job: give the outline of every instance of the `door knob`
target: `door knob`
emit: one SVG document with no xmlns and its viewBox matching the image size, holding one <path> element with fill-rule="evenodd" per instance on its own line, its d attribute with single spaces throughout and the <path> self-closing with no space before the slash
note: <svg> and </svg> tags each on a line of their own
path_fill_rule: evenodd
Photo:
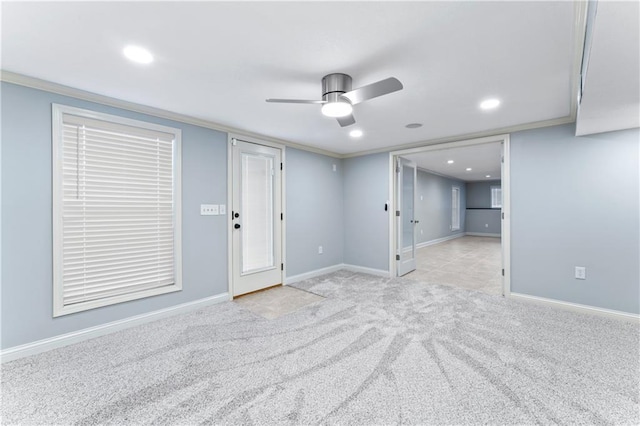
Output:
<svg viewBox="0 0 640 426">
<path fill-rule="evenodd" d="M 414 223 L 417 223 L 415 224 L 419 223 L 419 220 L 415 220 Z"/>
<path fill-rule="evenodd" d="M 235 212 L 237 213 L 234 213 L 234 217 L 237 218 L 239 217 L 239 213 Z"/>
<path fill-rule="evenodd" d="M 236 223 L 234 226 L 235 229 L 237 229 L 241 228 L 241 225 Z"/>
</svg>

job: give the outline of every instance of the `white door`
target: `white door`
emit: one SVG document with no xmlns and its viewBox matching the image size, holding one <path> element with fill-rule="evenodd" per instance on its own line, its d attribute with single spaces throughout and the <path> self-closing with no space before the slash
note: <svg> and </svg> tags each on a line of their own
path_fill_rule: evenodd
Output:
<svg viewBox="0 0 640 426">
<path fill-rule="evenodd" d="M 407 160 L 402 158 L 398 158 L 396 170 L 397 174 L 396 199 L 396 206 L 400 209 L 396 211 L 397 237 L 397 251 L 396 255 L 397 267 L 397 275 L 402 276 L 416 269 L 416 250 L 415 227 L 416 223 L 415 218 L 415 207 L 417 172 L 416 164 Z"/>
<path fill-rule="evenodd" d="M 501 258 L 502 290 L 502 296 L 505 296 L 506 291 L 505 290 L 506 285 L 505 278 L 505 258 L 506 260 L 505 248 L 506 244 L 505 244 L 503 239 L 506 234 L 505 230 L 506 226 L 504 218 L 505 215 L 504 210 L 505 209 L 504 202 L 504 185 L 503 187 L 505 173 L 504 166 L 505 145 L 502 141 L 501 164 L 501 189 L 500 193 L 501 197 L 500 203 L 501 207 L 501 237 Z"/>
<path fill-rule="evenodd" d="M 282 248 L 281 149 L 240 141 L 234 139 L 232 143 L 232 175 L 233 183 L 231 222 L 232 244 L 233 296 L 237 296 L 283 283 L 282 282 Z"/>
</svg>

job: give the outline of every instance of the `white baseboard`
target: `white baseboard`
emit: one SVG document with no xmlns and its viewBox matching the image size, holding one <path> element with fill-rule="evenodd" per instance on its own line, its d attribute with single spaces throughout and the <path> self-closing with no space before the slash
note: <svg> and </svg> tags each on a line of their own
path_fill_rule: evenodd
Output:
<svg viewBox="0 0 640 426">
<path fill-rule="evenodd" d="M 433 245 L 447 241 L 465 236 L 465 232 L 461 232 L 455 234 L 440 238 L 420 243 L 416 244 L 416 249 L 418 249 L 432 245 Z"/>
<path fill-rule="evenodd" d="M 466 232 L 465 235 L 470 236 L 492 237 L 500 238 L 501 236 L 501 234 L 497 233 L 490 233 L 470 232 Z"/>
<path fill-rule="evenodd" d="M 2 363 L 37 354 L 47 351 L 101 336 L 132 327 L 164 318 L 200 309 L 207 306 L 231 300 L 230 295 L 226 292 L 221 294 L 155 311 L 92 327 L 13 347 L 0 351 L 0 358 Z"/>
<path fill-rule="evenodd" d="M 523 294 L 511 292 L 508 297 L 542 305 L 549 306 L 571 311 L 590 314 L 624 321 L 634 323 L 640 323 L 640 315 L 619 311 L 568 302 Z"/>
<path fill-rule="evenodd" d="M 308 279 L 313 278 L 330 273 L 335 272 L 344 268 L 344 264 L 339 264 L 331 266 L 315 270 L 285 278 L 284 284 L 287 285 L 291 284 Z"/>
<path fill-rule="evenodd" d="M 359 272 L 377 276 L 389 277 L 391 273 L 387 270 L 383 270 L 370 268 L 347 264 L 343 264 L 341 269 L 347 270 L 353 272 Z"/>
</svg>

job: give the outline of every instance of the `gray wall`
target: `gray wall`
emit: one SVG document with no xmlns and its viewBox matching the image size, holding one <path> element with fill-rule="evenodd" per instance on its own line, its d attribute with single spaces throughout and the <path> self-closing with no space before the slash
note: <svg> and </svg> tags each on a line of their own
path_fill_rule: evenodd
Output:
<svg viewBox="0 0 640 426">
<path fill-rule="evenodd" d="M 491 186 L 501 186 L 501 180 L 490 180 L 492 181 L 474 182 L 467 182 L 467 196 L 466 200 L 467 206 L 467 216 L 466 231 L 474 233 L 501 234 L 501 209 L 491 209 Z"/>
<path fill-rule="evenodd" d="M 491 186 L 501 186 L 501 180 L 490 180 L 492 181 L 474 182 L 467 182 L 467 194 L 466 198 L 467 208 L 491 208 Z"/>
<path fill-rule="evenodd" d="M 286 190 L 287 194 L 286 207 L 287 220 L 286 261 L 286 272 L 289 277 L 318 269 L 343 263 L 344 236 L 343 227 L 344 223 L 343 212 L 343 160 L 287 147 L 286 154 Z M 323 246 L 323 254 L 318 254 L 318 246 Z M 333 165 L 337 167 L 333 172 Z"/>
<path fill-rule="evenodd" d="M 639 158 L 640 130 L 636 129 L 575 137 L 573 124 L 520 132 L 511 135 L 511 241 L 512 292 L 520 293 L 639 314 L 640 292 L 640 257 Z M 587 279 L 583 281 L 574 279 L 574 266 L 585 266 Z"/>
<path fill-rule="evenodd" d="M 211 130 L 109 107 L 72 98 L 2 82 L 2 176 L 2 272 L 2 314 L 2 349 L 101 324 L 226 292 L 227 288 L 227 235 L 226 216 L 199 216 L 200 203 L 226 203 L 227 179 L 226 134 Z M 183 287 L 182 291 L 104 307 L 56 318 L 52 318 L 52 212 L 51 103 L 58 103 L 161 124 L 182 129 L 183 193 Z"/>
<path fill-rule="evenodd" d="M 457 234 L 464 233 L 466 228 L 466 216 L 465 212 L 466 200 L 466 186 L 465 182 L 436 175 L 418 169 L 417 182 L 416 219 L 420 221 L 416 227 L 416 240 L 418 244 Z M 459 231 L 451 231 L 452 203 L 452 186 L 460 187 L 461 218 Z"/>
<path fill-rule="evenodd" d="M 343 160 L 344 174 L 344 263 L 364 267 L 388 271 L 389 267 L 388 253 L 389 249 L 389 212 L 383 210 L 389 196 L 389 164 L 389 153 L 381 153 L 351 158 Z"/>
</svg>

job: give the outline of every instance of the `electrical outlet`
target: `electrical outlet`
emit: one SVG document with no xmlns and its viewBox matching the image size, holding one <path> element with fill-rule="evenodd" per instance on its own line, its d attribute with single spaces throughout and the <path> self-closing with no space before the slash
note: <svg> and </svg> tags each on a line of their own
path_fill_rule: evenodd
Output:
<svg viewBox="0 0 640 426">
<path fill-rule="evenodd" d="M 200 209 L 200 214 L 204 216 L 207 215 L 218 215 L 219 213 L 219 207 L 218 205 L 208 204 L 201 204 Z"/>
<path fill-rule="evenodd" d="M 333 164 L 332 167 L 333 172 L 336 172 L 337 170 L 337 165 L 335 164 Z"/>
<path fill-rule="evenodd" d="M 488 224 L 485 224 L 485 228 L 488 228 Z"/>
<path fill-rule="evenodd" d="M 323 254 L 323 246 L 318 246 L 318 254 Z"/>
<path fill-rule="evenodd" d="M 576 266 L 575 269 L 575 278 L 578 279 L 582 280 L 586 280 L 586 267 Z"/>
</svg>

